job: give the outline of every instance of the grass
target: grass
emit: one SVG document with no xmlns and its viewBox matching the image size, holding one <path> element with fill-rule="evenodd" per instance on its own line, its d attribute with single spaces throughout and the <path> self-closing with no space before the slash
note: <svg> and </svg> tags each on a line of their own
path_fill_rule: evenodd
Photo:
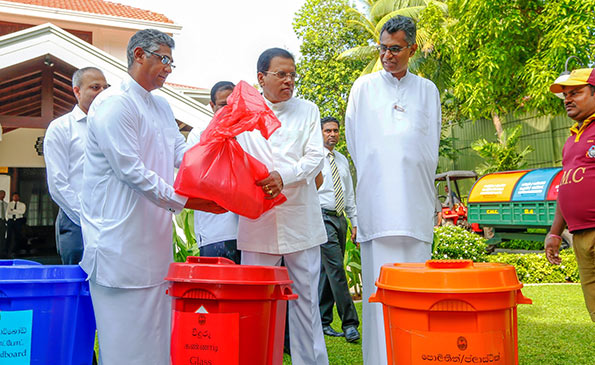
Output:
<svg viewBox="0 0 595 365">
<path fill-rule="evenodd" d="M 595 364 L 595 325 L 591 320 L 586 310 L 580 285 L 576 284 L 543 284 L 526 286 L 521 290 L 525 296 L 533 300 L 533 305 L 518 305 L 519 363 L 523 365 L 541 364 L 555 365 L 559 364 L 578 365 L 588 365 Z M 361 341 L 353 344 L 347 343 L 344 338 L 332 338 L 325 336 L 330 365 L 343 365 L 362 364 Z M 340 322 L 335 311 L 335 320 L 332 325 L 335 329 L 340 330 Z M 285 355 L 283 364 L 291 364 L 290 356 Z M 355 305 L 361 318 L 361 301 Z"/>
</svg>

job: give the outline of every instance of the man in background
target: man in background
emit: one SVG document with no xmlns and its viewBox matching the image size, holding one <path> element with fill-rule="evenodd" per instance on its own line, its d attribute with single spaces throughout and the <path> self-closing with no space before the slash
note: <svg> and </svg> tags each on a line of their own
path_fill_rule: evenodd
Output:
<svg viewBox="0 0 595 365">
<path fill-rule="evenodd" d="M 8 203 L 4 200 L 7 193 L 3 190 L 0 190 L 0 257 L 5 257 L 8 247 L 7 249 L 6 242 L 7 218 Z"/>
<path fill-rule="evenodd" d="M 24 230 L 26 207 L 24 203 L 20 201 L 20 194 L 17 192 L 13 192 L 12 199 L 8 205 L 7 216 L 7 237 L 8 249 L 7 256 L 10 258 L 14 258 L 16 253 L 25 249 L 25 241 Z"/>
<path fill-rule="evenodd" d="M 50 196 L 60 208 L 56 221 L 56 246 L 64 265 L 77 265 L 82 258 L 83 250 L 83 241 L 80 223 L 80 195 L 83 173 L 84 149 L 87 132 L 87 114 L 92 102 L 99 93 L 108 88 L 107 82 L 101 70 L 94 67 L 88 67 L 77 70 L 73 75 L 72 80 L 73 90 L 77 103 L 72 111 L 51 122 L 46 132 L 43 145 L 47 179 Z"/>
<path fill-rule="evenodd" d="M 349 289 L 343 263 L 345 253 L 348 224 L 345 214 L 350 220 L 352 225 L 351 240 L 355 245 L 357 232 L 357 217 L 353 187 L 348 159 L 334 148 L 340 139 L 339 122 L 333 117 L 325 117 L 321 121 L 325 157 L 322 171 L 323 181 L 318 190 L 318 194 L 327 235 L 327 242 L 321 245 L 321 273 L 319 287 L 320 312 L 324 335 L 338 337 L 343 335 L 348 342 L 355 342 L 361 337 L 358 331 L 359 319 Z M 336 301 L 339 316 L 341 320 L 343 333 L 336 332 L 331 326 L 333 319 L 333 308 Z"/>
<path fill-rule="evenodd" d="M 237 248 L 238 215 L 232 212 L 220 214 L 215 214 L 199 211 L 194 211 L 194 225 L 197 242 L 200 252 L 200 256 L 211 257 L 222 257 L 227 258 L 240 265 L 241 253 Z M 235 85 L 228 81 L 220 81 L 213 86 L 210 93 L 210 105 L 214 113 L 227 105 L 227 98 L 233 90 Z M 197 144 L 200 140 L 201 131 L 194 127 L 188 136 L 187 143 L 189 148 Z"/>
</svg>

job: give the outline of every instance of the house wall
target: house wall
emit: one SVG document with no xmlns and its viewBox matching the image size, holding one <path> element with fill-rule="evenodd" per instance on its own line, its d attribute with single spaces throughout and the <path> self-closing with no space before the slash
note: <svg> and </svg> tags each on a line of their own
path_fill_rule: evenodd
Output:
<svg viewBox="0 0 595 365">
<path fill-rule="evenodd" d="M 92 32 L 92 44 L 98 48 L 110 54 L 123 61 L 126 61 L 126 49 L 128 41 L 132 35 L 137 31 L 135 30 L 110 27 L 89 23 L 83 23 L 53 19 L 28 16 L 0 13 L 0 21 L 28 24 L 34 26 L 47 23 L 49 22 L 63 29 L 71 29 L 88 32 Z"/>
<path fill-rule="evenodd" d="M 40 167 L 45 168 L 44 157 L 38 155 L 35 146 L 37 138 L 44 136 L 46 130 L 40 129 L 20 128 L 4 134 L 0 143 L 0 167 Z"/>
</svg>

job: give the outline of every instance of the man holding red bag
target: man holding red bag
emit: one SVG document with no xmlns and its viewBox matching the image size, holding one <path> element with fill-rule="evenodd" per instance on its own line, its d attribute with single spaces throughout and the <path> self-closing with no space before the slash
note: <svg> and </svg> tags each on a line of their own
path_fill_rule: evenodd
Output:
<svg viewBox="0 0 595 365">
<path fill-rule="evenodd" d="M 320 274 L 320 245 L 327 240 L 316 188 L 315 177 L 321 171 L 324 157 L 322 138 L 319 128 L 320 117 L 318 107 L 310 102 L 293 97 L 296 76 L 294 58 L 288 51 L 278 48 L 271 48 L 262 53 L 257 63 L 258 79 L 266 102 L 282 124 L 267 140 L 257 131 L 242 133 L 236 138 L 244 150 L 266 165 L 270 173 L 268 177 L 257 182 L 269 199 L 274 199 L 281 193 L 286 196 L 287 201 L 267 211 L 255 220 L 240 216 L 238 231 L 238 249 L 242 250 L 242 264 L 278 266 L 283 258 L 293 283 L 293 291 L 300 297 L 295 301 L 289 301 L 289 324 L 292 364 L 329 364 L 321 325 L 318 301 L 318 285 Z"/>
</svg>

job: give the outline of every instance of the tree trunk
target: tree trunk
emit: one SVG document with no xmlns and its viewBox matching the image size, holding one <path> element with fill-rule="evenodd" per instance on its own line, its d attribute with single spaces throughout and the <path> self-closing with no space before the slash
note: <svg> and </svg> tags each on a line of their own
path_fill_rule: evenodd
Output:
<svg viewBox="0 0 595 365">
<path fill-rule="evenodd" d="M 494 126 L 496 130 L 497 136 L 499 141 L 501 141 L 501 136 L 503 132 L 502 124 L 499 116 L 497 113 L 493 113 L 492 115 L 492 119 Z"/>
</svg>

